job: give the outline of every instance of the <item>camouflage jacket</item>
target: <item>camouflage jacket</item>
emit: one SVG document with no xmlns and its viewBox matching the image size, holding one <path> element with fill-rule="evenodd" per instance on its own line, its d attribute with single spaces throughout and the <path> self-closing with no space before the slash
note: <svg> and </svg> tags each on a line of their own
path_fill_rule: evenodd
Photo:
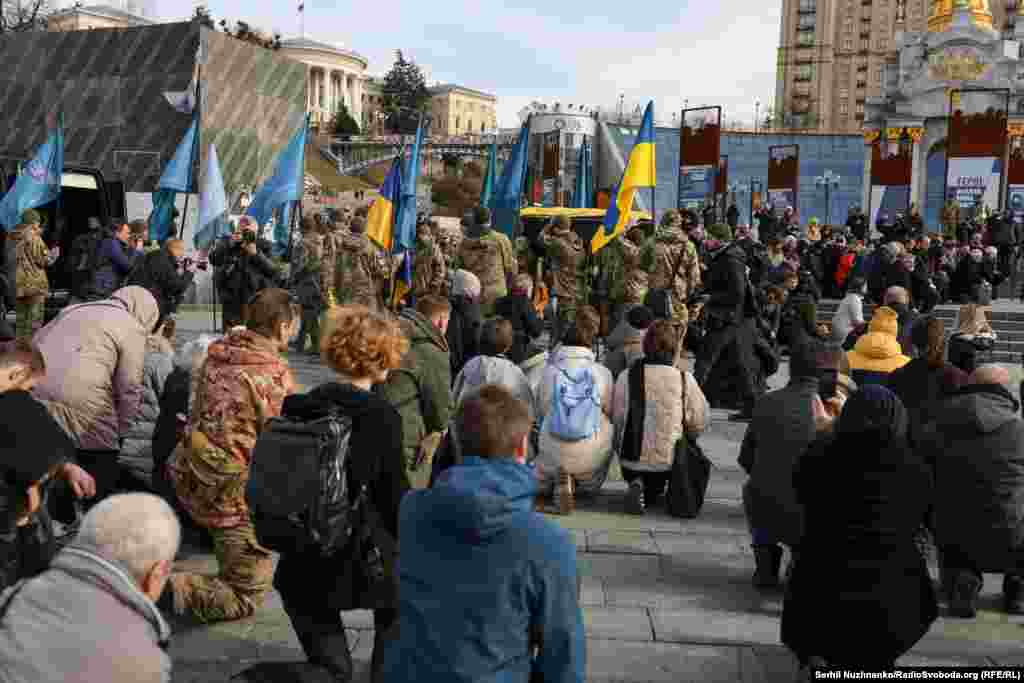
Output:
<svg viewBox="0 0 1024 683">
<path fill-rule="evenodd" d="M 291 370 L 272 341 L 249 331 L 240 331 L 210 345 L 205 363 L 193 374 L 192 393 L 194 397 L 186 441 L 176 451 L 170 463 L 170 474 L 178 498 L 194 520 L 202 526 L 213 528 L 231 528 L 248 522 L 250 515 L 244 498 L 251 456 L 258 435 L 269 419 L 280 415 L 284 398 L 297 390 Z"/>
<path fill-rule="evenodd" d="M 45 296 L 49 293 L 49 285 L 46 270 L 49 263 L 49 254 L 46 246 L 36 229 L 21 225 L 10 235 L 15 243 L 16 297 Z"/>
<path fill-rule="evenodd" d="M 365 234 L 348 233 L 342 236 L 337 245 L 334 280 L 337 303 L 342 304 L 353 302 L 364 304 L 375 310 L 379 304 L 381 284 L 386 276 L 387 268 L 378 249 Z"/>
<path fill-rule="evenodd" d="M 541 235 L 549 262 L 549 267 L 552 273 L 552 295 L 557 296 L 562 303 L 567 304 L 574 301 L 580 304 L 587 303 L 583 299 L 585 287 L 585 271 L 586 257 L 583 242 L 573 230 L 561 231 L 549 226 L 544 229 Z"/>
<path fill-rule="evenodd" d="M 321 236 L 321 264 L 320 268 L 321 278 L 321 285 L 325 294 L 328 289 L 334 289 L 335 285 L 335 273 L 337 254 L 337 248 L 343 234 L 339 231 L 334 231 Z"/>
<path fill-rule="evenodd" d="M 701 277 L 700 264 L 696 248 L 690 239 L 680 229 L 662 229 L 644 245 L 640 260 L 640 267 L 650 274 L 648 284 L 650 289 L 669 289 L 672 294 L 674 307 L 685 306 L 687 299 L 701 286 Z M 673 271 L 676 275 L 673 281 Z"/>
<path fill-rule="evenodd" d="M 499 298 L 508 295 L 508 279 L 516 273 L 517 261 L 510 240 L 503 234 L 489 229 L 481 237 L 465 237 L 460 244 L 457 261 L 462 268 L 473 273 L 481 281 L 481 292 L 480 303 L 485 306 L 492 304 Z"/>
<path fill-rule="evenodd" d="M 446 296 L 445 290 L 447 278 L 447 263 L 439 245 L 432 239 L 421 237 L 417 242 L 415 255 L 413 263 L 413 292 L 416 297 L 431 295 Z"/>
<path fill-rule="evenodd" d="M 610 302 L 617 304 L 641 304 L 647 291 L 648 273 L 640 268 L 640 247 L 624 237 L 615 240 L 598 252 L 599 286 L 599 295 L 607 297 Z"/>
</svg>

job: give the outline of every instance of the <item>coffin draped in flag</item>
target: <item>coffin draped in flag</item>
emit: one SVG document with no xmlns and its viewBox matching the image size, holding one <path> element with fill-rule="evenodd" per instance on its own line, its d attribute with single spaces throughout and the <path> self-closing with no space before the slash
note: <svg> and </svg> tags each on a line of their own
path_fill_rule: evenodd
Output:
<svg viewBox="0 0 1024 683">
<path fill-rule="evenodd" d="M 64 146 L 63 119 L 59 117 L 54 128 L 35 156 L 26 165 L 13 186 L 0 201 L 0 225 L 6 230 L 11 230 L 20 223 L 22 214 L 25 210 L 39 207 L 56 199 L 60 194 L 64 160 Z"/>
<path fill-rule="evenodd" d="M 287 145 L 277 158 L 272 175 L 257 189 L 245 214 L 252 217 L 260 227 L 264 226 L 272 219 L 275 210 L 279 210 L 285 203 L 301 201 L 304 191 L 304 172 L 305 150 L 309 118 L 307 114 Z M 274 244 L 278 249 L 287 248 L 287 237 L 284 244 Z M 278 237 L 275 233 L 275 243 Z"/>
<path fill-rule="evenodd" d="M 624 232 L 628 225 L 637 189 L 656 187 L 655 146 L 653 120 L 653 101 L 646 106 L 638 136 L 615 194 L 615 198 L 607 210 L 602 228 L 599 228 L 592 238 L 591 249 L 594 254 Z"/>
<path fill-rule="evenodd" d="M 521 206 L 522 187 L 527 165 L 527 155 L 530 125 L 529 117 L 523 124 L 518 138 L 497 182 L 489 207 L 492 212 L 492 227 L 502 232 L 512 240 L 515 236 L 515 230 Z"/>
<path fill-rule="evenodd" d="M 227 234 L 227 214 L 229 209 L 219 162 L 215 146 L 211 144 L 209 148 L 199 199 L 199 217 L 194 238 L 194 245 L 197 249 L 205 251 L 220 237 Z"/>
<path fill-rule="evenodd" d="M 191 192 L 193 181 L 193 167 L 195 163 L 195 147 L 197 143 L 198 127 L 198 117 L 194 116 L 191 124 L 172 158 L 166 166 L 157 186 L 157 191 L 153 193 L 153 209 L 149 218 L 149 239 L 162 242 L 171 236 L 173 225 L 173 213 L 177 194 Z"/>
</svg>

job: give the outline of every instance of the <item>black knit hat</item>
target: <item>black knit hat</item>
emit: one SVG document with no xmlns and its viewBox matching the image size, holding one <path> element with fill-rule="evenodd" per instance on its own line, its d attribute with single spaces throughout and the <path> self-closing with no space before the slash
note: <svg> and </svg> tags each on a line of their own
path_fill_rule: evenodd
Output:
<svg viewBox="0 0 1024 683">
<path fill-rule="evenodd" d="M 0 414 L 3 418 L 0 422 L 0 483 L 19 489 L 24 489 L 38 482 L 55 466 L 72 458 L 75 451 L 73 442 L 49 414 L 43 405 L 32 397 L 28 392 L 15 390 L 0 394 Z"/>
</svg>

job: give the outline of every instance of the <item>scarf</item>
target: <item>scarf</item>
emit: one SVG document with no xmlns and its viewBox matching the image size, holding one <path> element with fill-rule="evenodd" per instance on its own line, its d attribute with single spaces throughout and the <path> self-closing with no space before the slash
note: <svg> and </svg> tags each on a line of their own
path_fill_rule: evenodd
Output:
<svg viewBox="0 0 1024 683">
<path fill-rule="evenodd" d="M 628 408 L 627 419 L 624 431 L 620 459 L 627 462 L 635 462 L 639 460 L 643 451 L 643 441 L 646 406 L 645 376 L 644 367 L 648 365 L 673 365 L 671 357 L 653 357 L 651 358 L 641 358 L 635 361 L 628 371 Z"/>
</svg>

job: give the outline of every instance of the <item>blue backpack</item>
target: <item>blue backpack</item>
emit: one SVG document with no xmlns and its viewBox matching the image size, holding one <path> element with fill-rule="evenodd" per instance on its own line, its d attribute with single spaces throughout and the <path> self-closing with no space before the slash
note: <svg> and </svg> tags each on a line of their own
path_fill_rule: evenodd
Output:
<svg viewBox="0 0 1024 683">
<path fill-rule="evenodd" d="M 548 416 L 550 433 L 563 441 L 575 442 L 589 438 L 598 432 L 601 416 L 600 397 L 592 371 L 589 367 L 573 371 L 558 367 L 555 379 L 551 410 Z"/>
</svg>

